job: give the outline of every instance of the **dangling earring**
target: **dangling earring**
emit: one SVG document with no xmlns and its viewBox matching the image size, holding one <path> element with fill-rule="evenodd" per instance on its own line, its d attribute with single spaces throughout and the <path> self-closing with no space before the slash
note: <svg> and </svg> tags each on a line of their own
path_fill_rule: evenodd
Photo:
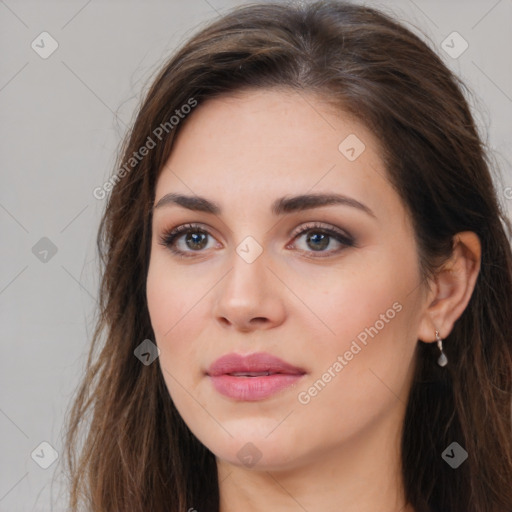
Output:
<svg viewBox="0 0 512 512">
<path fill-rule="evenodd" d="M 443 351 L 442 340 L 439 335 L 439 333 L 436 329 L 435 334 L 437 342 L 437 345 L 440 351 L 440 355 L 437 362 L 439 366 L 443 367 L 447 365 L 448 361 L 448 360 L 446 356 Z"/>
</svg>

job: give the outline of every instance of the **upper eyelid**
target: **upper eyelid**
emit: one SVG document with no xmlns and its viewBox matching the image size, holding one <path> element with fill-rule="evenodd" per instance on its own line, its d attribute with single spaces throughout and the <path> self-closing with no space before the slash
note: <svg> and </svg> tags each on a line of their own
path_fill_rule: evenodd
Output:
<svg viewBox="0 0 512 512">
<path fill-rule="evenodd" d="M 345 230 L 328 223 L 324 223 L 317 221 L 307 222 L 301 225 L 292 231 L 291 236 L 296 236 L 306 231 L 315 229 L 320 230 L 331 231 L 343 237 L 352 239 L 353 237 Z"/>
<path fill-rule="evenodd" d="M 289 236 L 292 236 L 292 241 L 306 233 L 315 230 L 328 232 L 328 236 L 336 235 L 352 244 L 355 244 L 355 240 L 353 236 L 345 230 L 328 223 L 321 221 L 309 221 L 311 222 L 306 222 L 293 229 Z M 203 223 L 195 223 L 184 223 L 170 229 L 164 229 L 160 237 L 161 239 L 173 236 L 173 244 L 183 236 L 189 232 L 194 230 L 203 232 L 218 241 L 216 236 L 211 233 L 212 228 L 210 226 L 204 227 Z"/>
<path fill-rule="evenodd" d="M 309 221 L 311 222 L 306 222 L 293 229 L 289 236 L 295 236 L 302 233 L 302 232 L 310 229 L 327 230 L 333 231 L 340 235 L 349 238 L 353 238 L 347 231 L 332 224 L 322 221 Z M 215 228 L 202 223 L 192 223 L 185 223 L 175 226 L 177 227 L 161 230 L 164 235 L 187 233 L 188 230 L 194 230 L 203 231 L 212 236 L 211 230 L 216 231 Z"/>
</svg>

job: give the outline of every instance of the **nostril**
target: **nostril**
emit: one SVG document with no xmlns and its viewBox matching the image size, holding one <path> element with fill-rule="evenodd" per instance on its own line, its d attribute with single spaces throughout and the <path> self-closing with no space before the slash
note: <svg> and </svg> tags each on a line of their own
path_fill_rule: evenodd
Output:
<svg viewBox="0 0 512 512">
<path fill-rule="evenodd" d="M 250 325 L 254 326 L 254 325 L 258 326 L 259 325 L 263 325 L 267 323 L 268 321 L 268 319 L 264 317 L 257 317 L 250 320 Z"/>
</svg>

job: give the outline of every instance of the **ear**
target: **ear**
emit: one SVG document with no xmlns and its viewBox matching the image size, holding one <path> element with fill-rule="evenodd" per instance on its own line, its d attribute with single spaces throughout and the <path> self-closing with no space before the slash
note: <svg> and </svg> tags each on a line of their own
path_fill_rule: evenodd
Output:
<svg viewBox="0 0 512 512">
<path fill-rule="evenodd" d="M 433 278 L 431 284 L 431 288 L 427 296 L 425 307 L 419 326 L 418 339 L 427 342 L 434 342 L 436 329 L 442 339 L 446 338 L 452 330 L 455 322 L 462 314 L 468 304 L 474 289 L 480 268 L 481 260 L 481 244 L 477 235 L 473 232 L 465 231 L 456 234 L 453 238 L 453 250 L 450 258 Z"/>
</svg>

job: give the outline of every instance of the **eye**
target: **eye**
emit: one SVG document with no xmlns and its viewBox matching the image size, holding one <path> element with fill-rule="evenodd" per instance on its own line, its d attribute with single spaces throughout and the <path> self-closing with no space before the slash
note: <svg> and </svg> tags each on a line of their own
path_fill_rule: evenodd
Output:
<svg viewBox="0 0 512 512">
<path fill-rule="evenodd" d="M 307 234 L 306 243 L 313 250 L 303 249 L 299 249 L 300 252 L 307 253 L 321 253 L 325 256 L 307 256 L 310 257 L 324 257 L 340 251 L 345 247 L 350 247 L 355 245 L 354 239 L 349 235 L 333 227 L 328 228 L 318 223 L 313 223 L 303 227 L 292 236 L 294 241 Z M 198 253 L 204 252 L 203 249 L 208 248 L 208 237 L 212 237 L 209 232 L 197 224 L 185 224 L 164 232 L 159 238 L 159 243 L 167 248 L 173 253 L 179 257 L 194 257 Z M 341 247 L 327 251 L 324 250 L 330 246 L 333 239 Z M 179 247 L 181 241 L 183 241 L 184 246 Z M 285 247 L 289 248 L 290 244 Z"/>
<path fill-rule="evenodd" d="M 355 245 L 354 239 L 349 235 L 333 227 L 327 228 L 320 224 L 316 223 L 312 223 L 301 228 L 298 232 L 294 234 L 294 241 L 307 234 L 305 241 L 307 248 L 305 249 L 298 249 L 302 252 L 309 253 L 322 253 L 322 256 L 310 255 L 308 253 L 308 257 L 324 257 L 329 256 L 340 251 L 345 247 L 351 247 Z M 340 247 L 326 251 L 325 249 L 330 246 L 333 239 Z M 308 248 L 312 248 L 312 250 L 308 250 Z"/>
<path fill-rule="evenodd" d="M 201 252 L 207 245 L 207 238 L 211 235 L 199 225 L 195 224 L 185 224 L 163 233 L 160 237 L 160 243 L 171 250 L 174 254 L 180 257 L 192 257 L 196 255 L 190 253 Z M 183 238 L 185 246 L 192 250 L 189 251 L 183 248 L 177 248 L 179 240 Z"/>
</svg>

